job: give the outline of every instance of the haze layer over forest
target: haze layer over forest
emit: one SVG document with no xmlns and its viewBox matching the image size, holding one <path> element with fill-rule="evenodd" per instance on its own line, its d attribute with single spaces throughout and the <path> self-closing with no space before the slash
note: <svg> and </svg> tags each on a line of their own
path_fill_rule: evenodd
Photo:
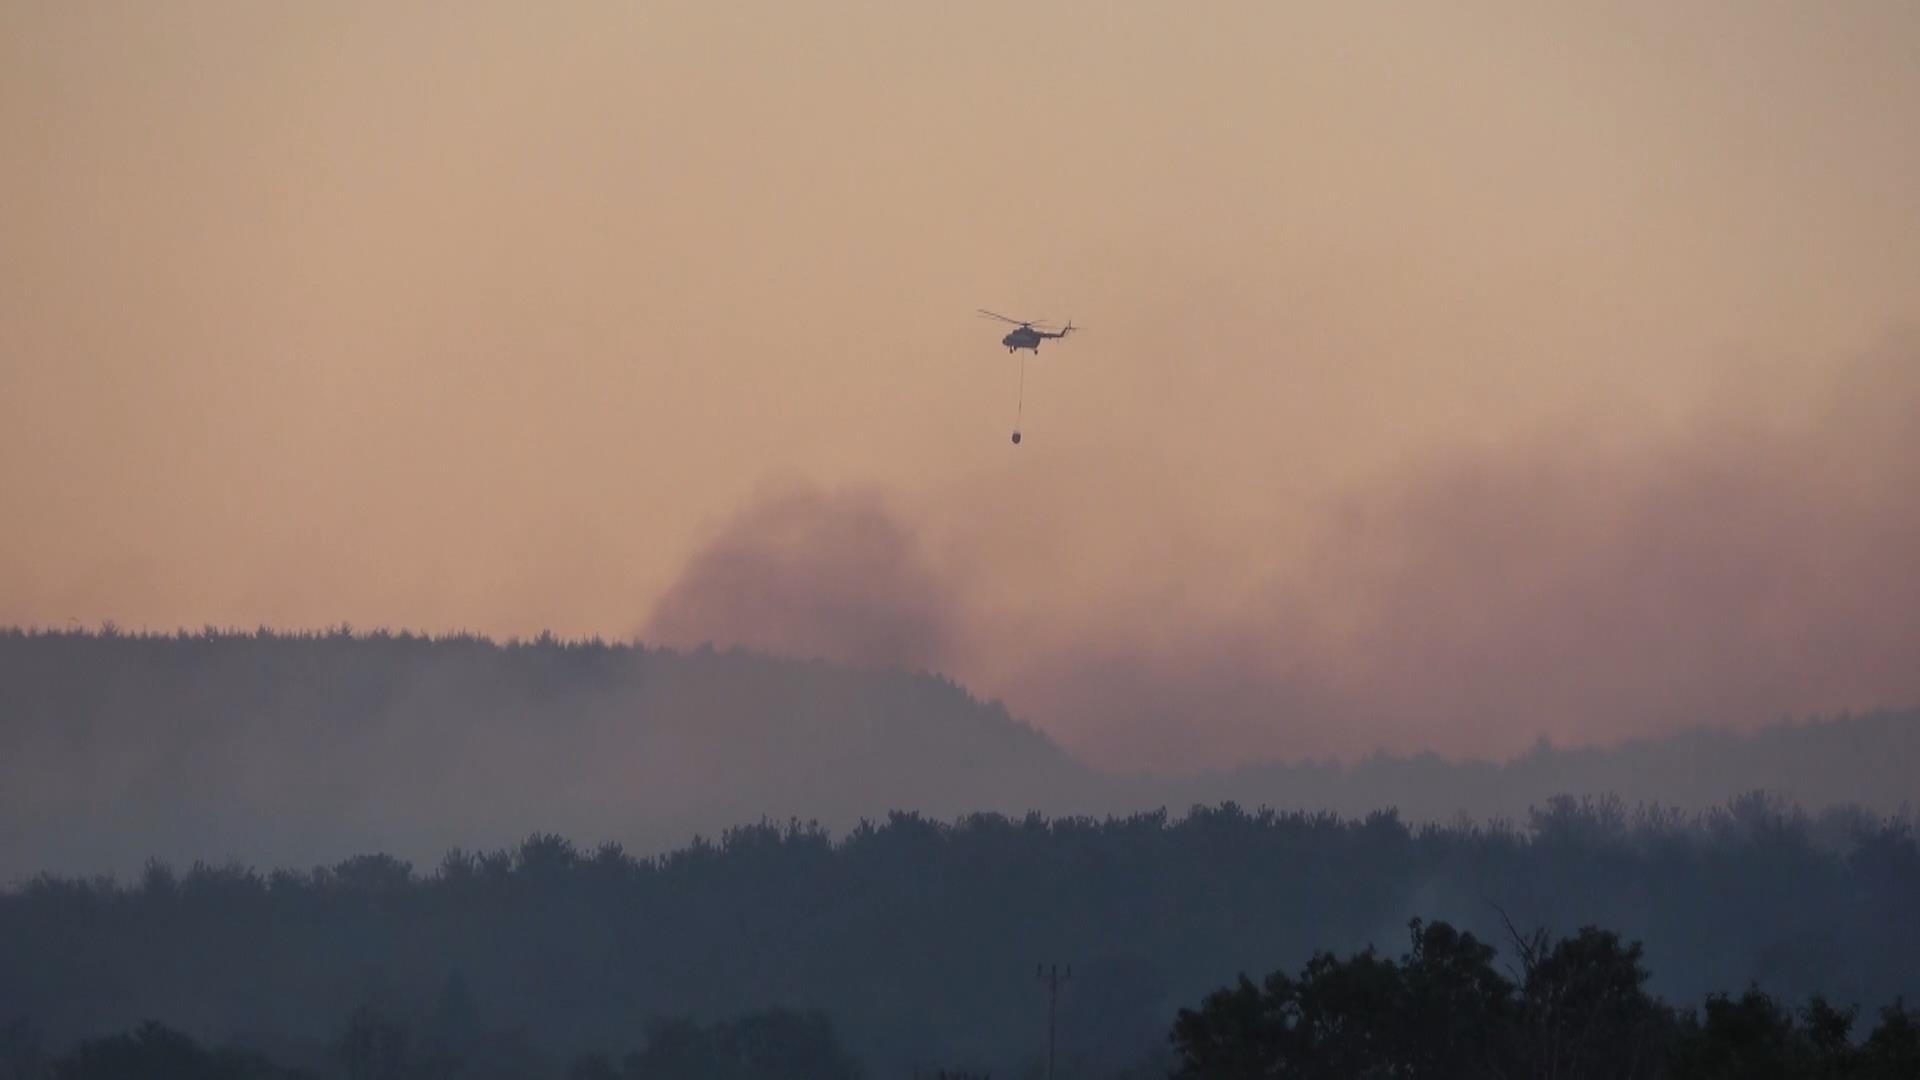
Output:
<svg viewBox="0 0 1920 1080">
<path fill-rule="evenodd" d="M 1379 754 L 1346 764 L 1291 760 L 1177 776 L 1105 772 L 1083 764 L 1005 709 L 938 675 L 726 652 L 549 640 L 518 643 L 340 631 L 316 634 L 0 632 L 0 881 L 41 872 L 134 874 L 148 857 L 303 867 L 379 850 L 428 866 L 449 848 L 500 847 L 540 828 L 648 853 L 763 818 L 814 820 L 835 831 L 900 810 L 947 820 L 972 811 L 1117 814 L 1222 801 L 1358 815 L 1394 806 L 1411 820 L 1522 818 L 1556 794 L 1603 796 L 1696 811 L 1758 788 L 1815 810 L 1846 803 L 1883 815 L 1920 801 L 1920 714 L 1893 712 L 1783 724 L 1748 734 L 1701 730 L 1603 748 L 1536 748 L 1507 762 Z"/>
</svg>

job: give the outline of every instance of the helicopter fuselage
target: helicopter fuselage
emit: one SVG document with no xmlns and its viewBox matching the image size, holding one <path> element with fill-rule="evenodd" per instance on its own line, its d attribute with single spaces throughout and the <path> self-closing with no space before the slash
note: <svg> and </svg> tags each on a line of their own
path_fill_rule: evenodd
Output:
<svg viewBox="0 0 1920 1080">
<path fill-rule="evenodd" d="M 1071 321 L 1062 330 L 1052 331 L 1036 328 L 1032 323 L 1016 320 L 985 309 L 977 309 L 980 315 L 1013 324 L 1016 328 L 1005 335 L 1001 342 L 1011 352 L 1023 348 L 1037 352 L 1040 342 L 1050 338 L 1063 338 L 1075 329 Z"/>
<path fill-rule="evenodd" d="M 1025 326 L 1008 333 L 1002 340 L 1002 344 L 1008 347 L 1009 351 L 1024 348 L 1031 349 L 1037 353 L 1039 344 L 1044 335 Z"/>
</svg>

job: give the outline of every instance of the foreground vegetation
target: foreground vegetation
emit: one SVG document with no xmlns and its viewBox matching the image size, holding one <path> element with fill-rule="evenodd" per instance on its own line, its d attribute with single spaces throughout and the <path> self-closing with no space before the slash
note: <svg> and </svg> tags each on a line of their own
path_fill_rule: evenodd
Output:
<svg viewBox="0 0 1920 1080">
<path fill-rule="evenodd" d="M 1369 948 L 1344 958 L 1319 952 L 1296 975 L 1275 971 L 1257 985 L 1245 976 L 1178 1015 L 1172 1039 L 1180 1054 L 1178 1076 L 1214 1080 L 1265 1080 L 1280 1077 L 1596 1077 L 1920 1077 L 1920 1013 L 1897 1000 L 1881 1009 L 1871 1032 L 1856 1040 L 1857 1005 L 1837 1006 L 1816 993 L 1797 1013 L 1753 985 L 1737 996 L 1710 994 L 1701 1009 L 1677 1009 L 1649 993 L 1641 946 L 1593 926 L 1556 941 L 1543 932 L 1511 933 L 1514 979 L 1501 972 L 1493 946 L 1442 922 L 1414 921 L 1410 925 L 1410 949 L 1396 960 Z"/>
<path fill-rule="evenodd" d="M 1849 1077 L 1873 1080 L 1920 1077 L 1920 1013 L 1897 1001 L 1879 1010 L 1876 1024 L 1859 1038 L 1859 1009 L 1815 995 L 1797 1012 L 1752 985 L 1737 997 L 1711 993 L 1699 1009 L 1677 1009 L 1649 993 L 1641 946 L 1593 926 L 1556 941 L 1541 930 L 1524 936 L 1508 927 L 1518 967 L 1503 975 L 1493 946 L 1444 922 L 1411 920 L 1408 951 L 1392 959 L 1370 947 L 1345 957 L 1318 951 L 1296 975 L 1276 970 L 1258 984 L 1244 975 L 1178 1014 L 1168 1038 L 1174 1057 L 1163 1065 L 1147 1059 L 1121 1071 L 1069 1067 L 1067 1075 L 1190 1080 L 1272 1080 L 1276 1078 L 1692 1078 Z M 181 1032 L 150 1021 L 129 1033 L 85 1040 L 50 1061 L 40 1053 L 36 1033 L 17 1022 L 0 1043 L 0 1078 L 7 1080 L 285 1080 L 564 1076 L 566 1080 L 861 1080 L 869 1073 L 844 1047 L 826 1016 L 774 1010 L 706 1026 L 682 1019 L 654 1025 L 640 1048 L 617 1061 L 602 1052 L 578 1055 L 565 1070 L 518 1045 L 462 1040 L 442 1023 L 419 1033 L 363 1007 L 312 1067 L 286 1068 L 255 1049 L 207 1049 Z"/>
</svg>

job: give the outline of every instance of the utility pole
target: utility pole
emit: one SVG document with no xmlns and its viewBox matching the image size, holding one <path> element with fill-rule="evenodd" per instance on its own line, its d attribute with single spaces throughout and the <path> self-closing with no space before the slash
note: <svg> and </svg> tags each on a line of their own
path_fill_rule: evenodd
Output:
<svg viewBox="0 0 1920 1080">
<path fill-rule="evenodd" d="M 1055 1039 L 1058 990 L 1060 983 L 1071 978 L 1071 964 L 1067 966 L 1064 972 L 1056 965 L 1040 965 L 1037 969 L 1037 976 L 1047 984 L 1049 999 L 1048 1030 L 1047 1080 L 1053 1080 L 1055 1061 Z"/>
</svg>

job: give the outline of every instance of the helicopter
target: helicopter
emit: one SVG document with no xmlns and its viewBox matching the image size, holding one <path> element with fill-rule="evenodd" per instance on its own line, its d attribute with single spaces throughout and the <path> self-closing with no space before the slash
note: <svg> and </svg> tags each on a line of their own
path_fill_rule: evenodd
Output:
<svg viewBox="0 0 1920 1080">
<path fill-rule="evenodd" d="M 983 309 L 976 309 L 981 315 L 1015 325 L 1015 329 L 1004 336 L 1001 343 L 1007 347 L 1010 354 L 1021 348 L 1029 349 L 1037 353 L 1041 341 L 1046 339 L 1064 338 L 1075 329 L 1070 319 L 1065 328 L 1055 331 L 1035 328 L 1046 326 L 1045 322 L 1038 320 L 1018 320 Z"/>
<path fill-rule="evenodd" d="M 1048 324 L 1038 320 L 1018 320 L 984 309 L 975 309 L 980 315 L 1014 325 L 1016 328 L 1005 335 L 1001 343 L 1007 347 L 1009 355 L 1022 348 L 1032 350 L 1036 355 L 1042 340 L 1067 337 L 1075 328 L 1070 319 L 1063 329 L 1054 332 L 1043 328 Z M 1016 412 L 1016 424 L 1010 440 L 1016 445 L 1021 443 L 1022 435 L 1019 429 L 1019 420 L 1024 403 L 1025 364 L 1023 360 L 1021 367 L 1021 387 L 1020 402 Z"/>
</svg>

